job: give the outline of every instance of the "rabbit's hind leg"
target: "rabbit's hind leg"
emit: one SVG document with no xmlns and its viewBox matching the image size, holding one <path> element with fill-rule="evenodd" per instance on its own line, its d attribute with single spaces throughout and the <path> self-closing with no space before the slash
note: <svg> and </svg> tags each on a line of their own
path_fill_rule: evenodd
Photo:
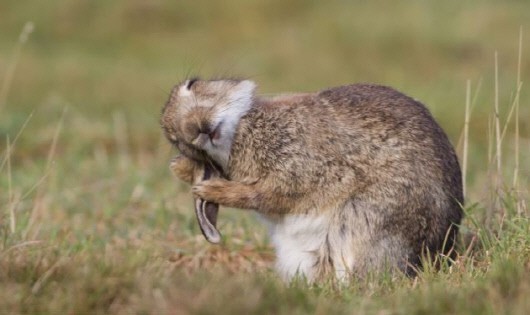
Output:
<svg viewBox="0 0 530 315">
<path fill-rule="evenodd" d="M 398 234 L 393 234 L 385 230 L 382 217 L 384 212 L 379 205 L 372 205 L 368 202 L 364 202 L 358 199 L 352 199 L 334 213 L 328 236 L 329 252 L 336 278 L 340 280 L 347 280 L 352 277 L 362 277 L 371 272 L 380 272 L 386 270 L 399 270 L 407 272 L 411 264 L 407 261 L 411 255 L 412 249 L 408 241 Z"/>
</svg>

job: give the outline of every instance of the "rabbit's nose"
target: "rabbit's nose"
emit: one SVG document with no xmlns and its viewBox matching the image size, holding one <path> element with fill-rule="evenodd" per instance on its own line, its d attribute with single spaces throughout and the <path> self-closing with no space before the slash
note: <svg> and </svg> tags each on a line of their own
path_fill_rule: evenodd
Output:
<svg viewBox="0 0 530 315">
<path fill-rule="evenodd" d="M 192 142 L 192 144 L 198 148 L 202 148 L 201 149 L 210 141 L 210 137 L 209 134 L 205 133 L 199 133 L 199 134 Z"/>
<path fill-rule="evenodd" d="M 222 123 L 219 123 L 209 134 L 209 136 L 213 144 L 215 144 L 215 142 L 217 139 L 218 141 L 221 136 L 221 127 Z"/>
</svg>

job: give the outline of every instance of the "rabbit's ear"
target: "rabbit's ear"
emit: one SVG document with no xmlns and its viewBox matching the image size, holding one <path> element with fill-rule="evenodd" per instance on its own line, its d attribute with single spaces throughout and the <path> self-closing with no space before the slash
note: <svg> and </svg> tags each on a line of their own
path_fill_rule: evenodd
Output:
<svg viewBox="0 0 530 315">
<path fill-rule="evenodd" d="M 187 80 L 183 83 L 180 85 L 179 92 L 179 96 L 190 96 L 193 94 L 192 85 L 198 81 L 200 79 L 196 78 L 192 78 Z"/>
<path fill-rule="evenodd" d="M 217 217 L 219 206 L 218 204 L 211 203 L 201 199 L 197 198 L 195 201 L 195 210 L 200 229 L 207 241 L 214 244 L 218 244 L 221 240 L 221 235 L 216 227 Z"/>
</svg>

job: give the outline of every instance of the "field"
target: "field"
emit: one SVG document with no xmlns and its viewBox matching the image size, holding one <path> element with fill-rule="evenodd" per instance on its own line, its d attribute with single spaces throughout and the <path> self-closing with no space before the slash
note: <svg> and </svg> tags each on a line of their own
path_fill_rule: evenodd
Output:
<svg viewBox="0 0 530 315">
<path fill-rule="evenodd" d="M 34 1 L 3 0 L 0 4 L 0 314 L 515 314 L 530 313 L 530 90 L 530 3 L 526 1 L 304 1 L 256 0 L 204 1 L 70 1 L 62 0 Z M 354 82 L 374 82 L 391 86 L 425 103 L 457 148 L 466 170 L 466 213 L 457 261 L 437 272 L 429 268 L 413 279 L 378 274 L 340 288 L 329 283 L 311 287 L 301 282 L 283 284 L 272 271 L 274 257 L 265 228 L 251 212 L 222 208 L 218 222 L 224 243 L 215 247 L 204 240 L 195 220 L 189 187 L 173 178 L 167 169 L 170 158 L 177 153 L 162 136 L 158 122 L 160 111 L 173 85 L 188 76 L 246 76 L 258 82 L 260 94 L 314 90 Z M 466 133 L 466 104 L 470 108 Z"/>
</svg>

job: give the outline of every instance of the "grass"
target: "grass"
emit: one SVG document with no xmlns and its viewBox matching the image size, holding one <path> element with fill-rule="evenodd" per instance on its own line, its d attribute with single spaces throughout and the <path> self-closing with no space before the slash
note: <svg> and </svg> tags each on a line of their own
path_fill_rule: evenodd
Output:
<svg viewBox="0 0 530 315">
<path fill-rule="evenodd" d="M 0 314 L 208 314 L 212 313 L 345 314 L 527 314 L 530 309 L 530 220 L 528 214 L 530 125 L 528 48 L 530 7 L 525 1 L 437 1 L 327 2 L 285 1 L 167 2 L 50 1 L 35 3 L 7 0 L 0 4 L 0 193 Z M 466 212 L 458 260 L 438 272 L 428 269 L 414 279 L 375 275 L 340 288 L 327 284 L 309 287 L 303 283 L 282 284 L 272 270 L 274 257 L 264 227 L 250 213 L 224 208 L 219 220 L 224 243 L 216 247 L 204 241 L 194 217 L 189 188 L 170 177 L 167 164 L 174 153 L 158 128 L 158 115 L 172 85 L 190 73 L 202 75 L 249 75 L 260 84 L 260 93 L 312 90 L 345 83 L 367 81 L 390 85 L 424 102 L 458 147 L 466 173 Z M 33 21 L 33 33 L 26 27 L 28 38 L 18 37 L 28 21 Z"/>
</svg>

